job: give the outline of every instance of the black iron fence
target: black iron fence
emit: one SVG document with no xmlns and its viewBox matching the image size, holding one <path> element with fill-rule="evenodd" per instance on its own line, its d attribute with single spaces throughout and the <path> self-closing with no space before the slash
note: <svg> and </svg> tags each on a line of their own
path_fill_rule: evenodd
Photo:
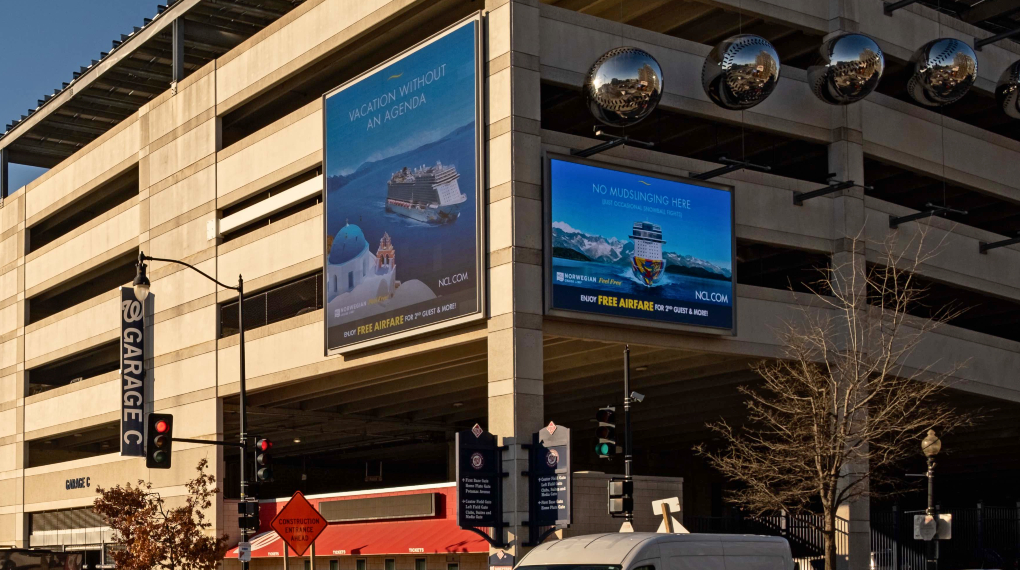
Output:
<svg viewBox="0 0 1020 570">
<path fill-rule="evenodd" d="M 731 516 L 721 517 L 689 516 L 684 515 L 683 520 L 684 527 L 691 533 L 752 534 L 778 536 L 786 538 L 790 544 L 792 554 L 795 559 L 813 559 L 824 555 L 823 516 L 814 514 L 800 515 L 791 515 L 783 513 L 763 516 L 747 516 L 740 513 Z M 845 554 L 847 546 L 847 523 L 845 519 L 837 518 L 836 525 L 837 552 Z"/>
<path fill-rule="evenodd" d="M 1020 565 L 1020 504 L 1013 507 L 998 507 L 979 504 L 973 508 L 950 509 L 939 511 L 952 515 L 952 537 L 938 543 L 938 570 L 986 569 L 1000 569 L 1017 570 Z M 925 542 L 914 538 L 914 516 L 924 513 L 920 511 L 902 511 L 895 509 L 891 511 L 871 513 L 873 570 L 925 570 Z"/>
<path fill-rule="evenodd" d="M 973 508 L 957 508 L 940 511 L 952 516 L 952 538 L 938 542 L 938 570 L 993 569 L 1020 570 L 1020 503 L 1011 507 L 988 506 L 980 504 Z M 792 515 L 781 514 L 756 517 L 739 514 L 723 517 L 683 516 L 683 525 L 692 533 L 752 534 L 780 536 L 788 539 L 794 559 L 812 561 L 822 556 L 824 551 L 821 515 Z M 871 570 L 926 570 L 925 541 L 914 539 L 914 517 L 924 511 L 904 511 L 896 509 L 889 511 L 871 511 Z M 848 555 L 847 521 L 837 517 L 837 554 Z"/>
</svg>

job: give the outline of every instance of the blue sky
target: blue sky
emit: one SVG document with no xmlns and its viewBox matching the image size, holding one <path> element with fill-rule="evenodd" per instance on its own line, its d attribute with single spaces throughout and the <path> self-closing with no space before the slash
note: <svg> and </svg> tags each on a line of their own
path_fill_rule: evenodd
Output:
<svg viewBox="0 0 1020 570">
<path fill-rule="evenodd" d="M 132 31 L 134 26 L 141 27 L 144 17 L 153 18 L 157 12 L 156 6 L 166 0 L 0 0 L 0 22 L 5 23 L 0 38 L 0 134 L 6 125 L 37 105 L 37 101 L 72 79 L 72 73 L 111 49 L 111 42 Z M 44 172 L 43 169 L 11 164 L 10 179 L 12 189 L 20 188 Z"/>
<path fill-rule="evenodd" d="M 350 174 L 365 162 L 378 160 L 408 151 L 433 141 L 474 120 L 476 111 L 471 103 L 475 91 L 474 32 L 472 25 L 466 25 L 414 53 L 330 96 L 327 100 L 327 175 Z M 410 82 L 430 72 L 441 77 L 413 91 L 400 93 Z M 412 101 L 418 105 L 386 121 L 385 114 L 403 103 Z M 372 117 L 379 117 L 380 123 L 371 123 Z"/>
<path fill-rule="evenodd" d="M 732 269 L 731 222 L 731 193 L 715 189 L 553 159 L 551 175 L 553 191 L 552 198 L 552 220 L 554 225 L 569 231 L 564 225 L 587 234 L 627 241 L 634 222 L 647 221 L 661 226 L 664 240 L 663 250 L 683 255 L 691 255 L 726 269 Z M 689 209 L 612 195 L 612 188 L 620 188 L 664 197 L 672 204 L 673 199 L 689 200 Z M 678 212 L 680 216 L 603 204 L 603 200 Z M 596 184 L 604 187 L 606 194 L 592 189 Z"/>
</svg>

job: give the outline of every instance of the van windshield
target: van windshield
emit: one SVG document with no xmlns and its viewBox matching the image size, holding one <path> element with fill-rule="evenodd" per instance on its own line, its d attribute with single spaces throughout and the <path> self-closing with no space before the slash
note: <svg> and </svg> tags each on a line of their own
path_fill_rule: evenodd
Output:
<svg viewBox="0 0 1020 570">
<path fill-rule="evenodd" d="M 515 570 L 622 570 L 622 566 L 618 565 L 603 565 L 569 564 L 558 564 L 556 565 L 538 565 L 520 566 Z"/>
</svg>

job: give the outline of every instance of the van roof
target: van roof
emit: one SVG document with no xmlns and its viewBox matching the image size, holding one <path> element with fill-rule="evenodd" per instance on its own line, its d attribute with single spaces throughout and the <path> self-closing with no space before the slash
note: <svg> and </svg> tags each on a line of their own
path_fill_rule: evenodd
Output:
<svg viewBox="0 0 1020 570">
<path fill-rule="evenodd" d="M 604 533 L 578 536 L 544 543 L 536 547 L 521 560 L 520 566 L 559 564 L 619 564 L 658 556 L 659 546 L 666 543 L 758 543 L 762 545 L 780 544 L 787 549 L 786 540 L 780 537 L 753 535 L 717 534 L 613 533 Z"/>
</svg>

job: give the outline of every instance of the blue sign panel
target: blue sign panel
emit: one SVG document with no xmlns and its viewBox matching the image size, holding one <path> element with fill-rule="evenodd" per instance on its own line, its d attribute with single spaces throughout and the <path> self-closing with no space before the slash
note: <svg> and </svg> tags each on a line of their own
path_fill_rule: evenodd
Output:
<svg viewBox="0 0 1020 570">
<path fill-rule="evenodd" d="M 475 18 L 439 35 L 324 96 L 325 252 L 326 351 L 481 313 L 481 295 L 480 126 L 479 20 Z"/>
<path fill-rule="evenodd" d="M 132 287 L 121 287 L 121 389 L 121 456 L 145 457 L 144 440 L 145 415 L 144 411 L 146 399 L 145 388 L 145 343 L 144 304 L 137 299 Z"/>
<path fill-rule="evenodd" d="M 733 230 L 732 192 L 726 190 L 648 174 L 606 168 L 579 161 L 551 158 L 548 163 L 550 246 L 551 309 L 720 329 L 732 329 L 734 321 Z"/>
</svg>

